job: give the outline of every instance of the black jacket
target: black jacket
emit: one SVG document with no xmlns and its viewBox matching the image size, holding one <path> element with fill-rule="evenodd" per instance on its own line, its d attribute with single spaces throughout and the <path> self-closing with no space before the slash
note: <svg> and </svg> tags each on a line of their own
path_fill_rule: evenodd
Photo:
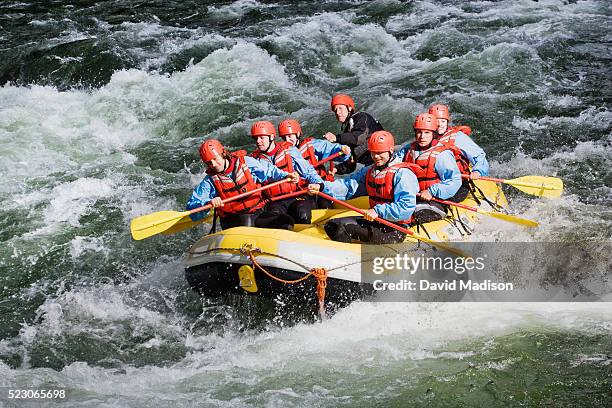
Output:
<svg viewBox="0 0 612 408">
<path fill-rule="evenodd" d="M 381 124 L 372 116 L 365 112 L 356 112 L 347 118 L 347 120 L 342 124 L 341 131 L 343 132 L 337 135 L 337 142 L 343 145 L 347 145 L 351 148 L 352 154 L 352 158 L 350 161 L 341 163 L 336 166 L 338 174 L 348 174 L 355 170 L 357 162 L 365 165 L 369 165 L 373 163 L 367 147 L 367 142 L 370 135 L 376 131 L 384 130 Z"/>
</svg>

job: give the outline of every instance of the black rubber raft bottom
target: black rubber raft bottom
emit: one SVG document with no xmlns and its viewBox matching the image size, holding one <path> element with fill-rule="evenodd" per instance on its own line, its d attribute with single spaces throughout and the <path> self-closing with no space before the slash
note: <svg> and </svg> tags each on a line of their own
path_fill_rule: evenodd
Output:
<svg viewBox="0 0 612 408">
<path fill-rule="evenodd" d="M 214 262 L 187 268 L 185 272 L 186 280 L 193 290 L 203 296 L 212 298 L 225 296 L 229 294 L 260 297 L 276 301 L 314 311 L 318 310 L 318 304 L 316 290 L 317 282 L 314 276 L 298 283 L 288 284 L 272 279 L 258 268 L 253 268 L 258 292 L 248 292 L 241 288 L 238 270 L 243 264 L 231 264 L 219 262 Z M 336 310 L 345 307 L 355 300 L 382 301 L 383 295 L 376 292 L 371 284 L 328 277 L 325 298 L 326 307 L 330 310 Z M 455 292 L 433 298 L 423 294 L 412 297 L 407 301 L 460 301 L 465 294 L 461 292 Z M 301 278 L 304 274 L 289 270 L 270 267 L 266 267 L 267 271 L 276 277 L 285 280 L 295 280 Z M 437 281 L 443 281 L 450 276 L 437 276 Z M 462 280 L 467 279 L 467 273 L 458 278 Z"/>
</svg>

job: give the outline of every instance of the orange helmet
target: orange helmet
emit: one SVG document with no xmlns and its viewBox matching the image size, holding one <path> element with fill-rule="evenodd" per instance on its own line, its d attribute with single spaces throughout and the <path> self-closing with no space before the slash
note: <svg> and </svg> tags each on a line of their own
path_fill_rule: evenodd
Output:
<svg viewBox="0 0 612 408">
<path fill-rule="evenodd" d="M 252 125 L 251 132 L 251 137 L 266 136 L 270 136 L 274 137 L 276 135 L 276 131 L 275 127 L 271 122 L 267 121 L 258 121 Z"/>
<path fill-rule="evenodd" d="M 414 122 L 413 127 L 416 130 L 425 130 L 436 131 L 438 127 L 437 119 L 434 115 L 427 113 L 422 113 L 417 115 Z"/>
<path fill-rule="evenodd" d="M 203 162 L 208 162 L 214 159 L 218 154 L 222 154 L 225 150 L 224 146 L 217 140 L 214 139 L 210 139 L 205 141 L 200 145 L 199 152 L 201 158 Z"/>
<path fill-rule="evenodd" d="M 368 142 L 368 150 L 371 152 L 377 152 L 379 153 L 392 151 L 395 145 L 393 136 L 390 132 L 386 131 L 376 131 L 369 137 Z"/>
<path fill-rule="evenodd" d="M 301 127 L 298 121 L 293 119 L 286 119 L 279 124 L 278 128 L 279 136 L 283 137 L 291 134 L 295 134 L 299 137 L 302 133 Z"/>
<path fill-rule="evenodd" d="M 449 109 L 447 105 L 439 104 L 433 104 L 429 109 L 428 113 L 434 115 L 436 118 L 450 120 L 450 114 Z"/>
<path fill-rule="evenodd" d="M 353 110 L 355 109 L 355 103 L 353 99 L 349 96 L 344 94 L 337 94 L 332 97 L 331 104 L 331 110 L 333 111 L 335 106 L 338 105 L 344 105 Z"/>
</svg>

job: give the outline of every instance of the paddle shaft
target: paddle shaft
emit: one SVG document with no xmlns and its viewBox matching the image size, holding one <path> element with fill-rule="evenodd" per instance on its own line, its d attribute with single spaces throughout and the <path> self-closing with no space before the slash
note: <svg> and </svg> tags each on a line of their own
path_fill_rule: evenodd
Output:
<svg viewBox="0 0 612 408">
<path fill-rule="evenodd" d="M 345 207 L 362 215 L 365 215 L 365 211 L 352 205 L 345 202 L 346 201 L 339 200 L 327 194 L 320 192 L 316 193 L 324 198 L 337 203 Z M 380 217 L 377 217 L 375 220 L 384 225 L 388 226 L 406 234 L 413 236 L 416 234 L 412 231 L 395 224 Z"/>
<path fill-rule="evenodd" d="M 431 197 L 431 201 L 439 202 L 439 203 L 457 207 L 466 209 L 467 210 L 475 212 L 481 212 L 482 210 L 478 208 L 455 202 L 439 199 L 435 197 Z M 418 197 L 421 194 L 417 194 Z"/>
<path fill-rule="evenodd" d="M 302 195 L 308 192 L 307 191 L 306 189 L 302 189 L 304 190 L 300 190 L 271 198 L 270 202 L 271 201 L 273 202 Z M 328 158 L 322 159 L 323 160 L 317 162 L 313 167 L 316 167 L 322 164 L 324 164 L 344 154 L 340 151 L 327 157 Z"/>
<path fill-rule="evenodd" d="M 506 179 L 502 179 L 482 176 L 478 178 L 481 180 L 490 181 L 498 183 L 504 183 L 515 186 L 521 186 L 535 188 L 545 190 L 559 190 L 559 188 L 550 186 L 542 185 L 531 183 L 512 180 Z M 466 179 L 471 179 L 470 175 L 465 174 L 461 176 Z"/>
<path fill-rule="evenodd" d="M 302 195 L 308 192 L 307 191 L 306 189 L 302 189 L 304 190 L 300 190 L 293 192 L 285 194 L 271 198 L 270 201 L 274 202 Z"/>
<path fill-rule="evenodd" d="M 340 151 L 325 158 L 317 162 L 313 167 L 316 167 L 322 164 L 324 164 L 330 161 L 335 159 L 344 154 L 342 151 Z"/>
</svg>

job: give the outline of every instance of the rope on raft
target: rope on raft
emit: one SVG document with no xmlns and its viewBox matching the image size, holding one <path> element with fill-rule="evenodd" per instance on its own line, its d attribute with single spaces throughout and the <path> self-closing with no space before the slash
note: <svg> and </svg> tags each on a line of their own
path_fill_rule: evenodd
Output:
<svg viewBox="0 0 612 408">
<path fill-rule="evenodd" d="M 304 281 L 313 275 L 317 282 L 316 292 L 318 301 L 319 313 L 321 320 L 326 320 L 325 298 L 327 283 L 328 269 L 321 267 L 316 267 L 310 268 L 291 259 L 277 254 L 263 252 L 259 249 L 249 244 L 245 244 L 240 248 L 216 248 L 204 251 L 190 251 L 191 254 L 203 254 L 218 251 L 237 251 L 248 256 L 254 267 L 258 268 L 270 278 L 284 284 L 295 284 Z M 275 276 L 260 265 L 256 258 L 259 255 L 263 255 L 276 257 L 294 263 L 309 273 L 297 279 L 293 280 L 286 280 Z M 352 264 L 340 266 L 333 269 L 341 268 Z"/>
</svg>

